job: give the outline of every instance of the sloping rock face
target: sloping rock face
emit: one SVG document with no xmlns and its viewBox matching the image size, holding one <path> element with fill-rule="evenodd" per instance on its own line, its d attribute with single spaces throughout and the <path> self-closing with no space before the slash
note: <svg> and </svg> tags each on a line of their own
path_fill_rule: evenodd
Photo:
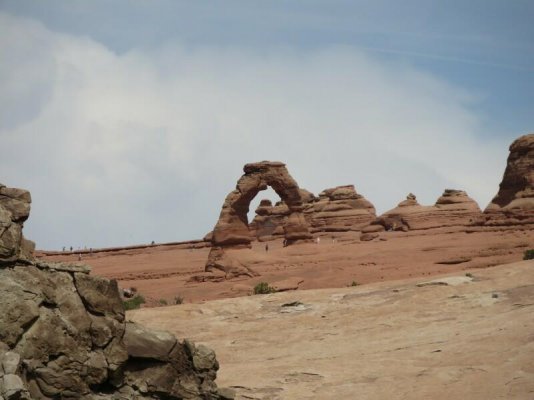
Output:
<svg viewBox="0 0 534 400">
<path fill-rule="evenodd" d="M 196 346 L 189 341 L 180 342 L 171 334 L 146 330 L 141 326 L 125 322 L 125 312 L 116 281 L 89 276 L 89 267 L 75 264 L 45 263 L 32 260 L 20 251 L 23 246 L 21 223 L 29 216 L 29 192 L 3 189 L 0 193 L 10 195 L 0 199 L 0 210 L 4 231 L 15 230 L 8 240 L 2 235 L 2 262 L 0 269 L 0 399 L 87 399 L 91 400 L 146 399 L 222 399 L 214 382 L 218 365 L 214 352 L 203 346 Z"/>
<path fill-rule="evenodd" d="M 459 226 L 464 227 L 470 226 L 481 215 L 481 211 L 476 202 L 468 196 L 466 192 L 461 190 L 446 189 L 443 194 L 439 197 L 434 206 L 423 206 L 418 203 L 415 196 L 410 193 L 405 200 L 399 203 L 397 207 L 381 215 L 367 227 L 361 230 L 365 233 L 377 232 L 385 230 L 392 231 L 422 230 L 435 228 Z"/>
<path fill-rule="evenodd" d="M 31 198 L 30 193 L 26 190 L 14 188 L 9 188 L 0 183 L 0 264 L 12 262 L 23 257 L 29 259 L 35 247 L 34 243 L 24 238 L 22 234 L 23 224 L 29 217 Z"/>
<path fill-rule="evenodd" d="M 249 247 L 252 239 L 247 217 L 250 203 L 260 190 L 266 190 L 268 186 L 272 187 L 284 202 L 288 209 L 288 214 L 284 221 L 283 229 L 287 244 L 292 244 L 301 241 L 311 240 L 311 236 L 307 222 L 302 214 L 303 206 L 303 199 L 301 191 L 296 181 L 291 177 L 284 163 L 264 161 L 258 163 L 246 164 L 244 168 L 244 175 L 238 180 L 236 189 L 229 193 L 225 200 L 217 223 L 212 234 L 212 247 L 205 270 L 210 271 L 214 268 L 219 269 L 230 275 L 235 275 L 235 271 L 230 268 L 226 268 L 221 260 L 224 248 Z"/>
<path fill-rule="evenodd" d="M 484 216 L 480 221 L 480 225 L 491 226 L 499 226 L 503 227 L 512 226 L 523 226 L 527 228 L 534 225 L 534 133 L 520 137 L 515 140 L 509 148 L 510 152 L 502 181 L 500 185 L 498 193 L 484 211 Z"/>
<path fill-rule="evenodd" d="M 345 185 L 327 189 L 320 193 L 317 200 L 307 204 L 305 211 L 305 215 L 308 219 L 312 227 L 312 232 L 330 232 L 359 231 L 376 218 L 376 213 L 373 204 L 356 192 L 354 185 Z"/>
</svg>

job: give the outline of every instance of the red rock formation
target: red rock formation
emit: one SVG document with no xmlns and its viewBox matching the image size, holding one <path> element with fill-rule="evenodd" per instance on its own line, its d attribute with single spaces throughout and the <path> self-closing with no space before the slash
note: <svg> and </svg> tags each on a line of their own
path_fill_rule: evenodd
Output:
<svg viewBox="0 0 534 400">
<path fill-rule="evenodd" d="M 510 152 L 502 181 L 499 188 L 499 191 L 484 211 L 484 216 L 480 221 L 480 225 L 491 226 L 499 226 L 503 227 L 512 226 L 520 226 L 529 227 L 534 225 L 534 134 L 529 134 L 521 137 L 514 141 L 509 148 Z"/>
<path fill-rule="evenodd" d="M 375 209 L 373 205 L 361 195 L 356 192 L 353 185 L 346 185 L 323 190 L 317 198 L 309 191 L 300 188 L 304 206 L 304 215 L 310 226 L 310 232 L 335 232 L 358 231 L 376 218 Z M 254 233 L 258 240 L 270 240 L 283 234 L 282 227 L 286 222 L 290 211 L 284 202 L 278 202 L 274 207 L 269 200 L 262 200 L 256 211 L 256 216 L 253 221 Z"/>
<path fill-rule="evenodd" d="M 320 193 L 318 199 L 306 205 L 304 212 L 312 227 L 312 232 L 334 232 L 359 231 L 371 221 L 376 218 L 375 209 L 371 203 L 361 195 L 357 193 L 353 185 L 345 185 L 327 189 Z"/>
<path fill-rule="evenodd" d="M 284 202 L 288 209 L 288 216 L 284 221 L 283 230 L 288 245 L 301 241 L 311 240 L 308 224 L 302 214 L 303 206 L 303 195 L 296 181 L 291 177 L 284 164 L 280 162 L 263 161 L 258 163 L 246 164 L 244 168 L 245 174 L 239 179 L 235 190 L 227 196 L 223 205 L 219 219 L 213 231 L 212 238 L 212 246 L 206 267 L 207 271 L 219 269 L 230 275 L 240 274 L 241 268 L 236 271 L 223 258 L 224 248 L 249 247 L 252 239 L 249 228 L 247 215 L 250 203 L 260 190 L 265 190 L 270 185 Z"/>
<path fill-rule="evenodd" d="M 472 224 L 474 220 L 480 217 L 481 213 L 480 209 L 475 201 L 469 197 L 465 191 L 450 189 L 446 189 L 441 197 L 439 197 L 434 206 L 423 206 L 418 203 L 415 196 L 410 193 L 405 200 L 399 203 L 397 207 L 381 215 L 369 226 L 362 229 L 362 233 L 366 233 L 379 232 L 385 230 L 400 230 L 404 231 L 413 230 L 420 230 L 445 227 L 459 226 L 466 227 Z M 368 234 L 365 238 L 370 238 Z"/>
<path fill-rule="evenodd" d="M 263 199 L 260 203 L 256 210 L 256 215 L 250 225 L 251 235 L 261 241 L 272 240 L 275 236 L 279 237 L 284 235 L 283 227 L 285 224 L 290 211 L 286 204 L 282 201 L 277 202 L 273 207 L 271 200 Z"/>
</svg>

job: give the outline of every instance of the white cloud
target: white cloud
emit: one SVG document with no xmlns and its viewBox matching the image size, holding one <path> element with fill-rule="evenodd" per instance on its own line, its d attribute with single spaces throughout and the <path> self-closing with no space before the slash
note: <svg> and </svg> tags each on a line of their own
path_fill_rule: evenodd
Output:
<svg viewBox="0 0 534 400">
<path fill-rule="evenodd" d="M 102 246 L 199 238 L 213 227 L 225 196 L 233 188 L 244 163 L 266 159 L 284 161 L 300 185 L 316 193 L 325 188 L 352 182 L 381 212 L 396 205 L 409 191 L 416 193 L 423 203 L 433 203 L 445 187 L 464 188 L 484 207 L 496 191 L 504 167 L 508 143 L 483 143 L 476 137 L 482 128 L 472 106 L 477 98 L 409 65 L 379 60 L 351 47 L 334 47 L 309 52 L 283 48 L 265 51 L 235 48 L 187 48 L 177 44 L 154 49 L 140 49 L 120 55 L 87 38 L 55 33 L 35 22 L 0 13 L 0 48 L 6 63 L 0 64 L 0 131 L 3 153 L 0 159 L 3 184 L 31 189 L 35 201 L 25 233 L 43 248 L 67 246 Z"/>
</svg>

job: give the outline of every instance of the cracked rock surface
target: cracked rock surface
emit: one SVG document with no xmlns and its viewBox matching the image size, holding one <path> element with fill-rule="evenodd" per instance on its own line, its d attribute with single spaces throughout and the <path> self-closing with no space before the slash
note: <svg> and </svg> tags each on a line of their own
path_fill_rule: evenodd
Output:
<svg viewBox="0 0 534 400">
<path fill-rule="evenodd" d="M 75 265 L 70 272 L 68 265 L 59 265 L 57 270 L 34 262 L 32 265 L 18 265 L 4 266 L 0 272 L 0 395 L 5 399 L 189 399 L 220 399 L 214 380 L 218 366 L 213 350 L 201 345 L 197 346 L 189 341 L 180 342 L 168 332 L 151 331 L 141 325 L 125 322 L 125 316 L 116 282 L 79 272 Z"/>
<path fill-rule="evenodd" d="M 205 399 L 214 400 L 224 398 L 226 392 L 220 395 L 214 381 L 219 367 L 213 350 L 186 340 L 182 342 L 169 333 L 150 331 L 140 325 L 126 322 L 124 308 L 116 281 L 89 275 L 90 267 L 75 264 L 38 262 L 32 259 L 33 245 L 22 237 L 22 223 L 29 217 L 30 192 L 0 186 L 0 400 L 57 399 L 119 400 L 136 399 L 171 399 L 182 400 Z"/>
</svg>

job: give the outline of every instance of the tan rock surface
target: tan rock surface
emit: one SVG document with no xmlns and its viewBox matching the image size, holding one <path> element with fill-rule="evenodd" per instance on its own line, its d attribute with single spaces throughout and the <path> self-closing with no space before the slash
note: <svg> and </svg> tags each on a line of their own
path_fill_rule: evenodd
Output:
<svg viewBox="0 0 534 400">
<path fill-rule="evenodd" d="M 218 380 L 222 386 L 234 386 L 238 392 L 238 399 L 376 399 L 423 399 L 444 400 L 531 399 L 534 392 L 534 260 L 473 271 L 473 280 L 448 279 L 458 284 L 417 287 L 423 278 L 345 288 L 280 293 L 128 312 L 128 317 L 153 328 L 169 330 L 181 337 L 185 332 L 195 340 L 215 349 L 221 364 Z M 287 307 L 281 306 L 295 301 L 302 303 Z"/>
</svg>

